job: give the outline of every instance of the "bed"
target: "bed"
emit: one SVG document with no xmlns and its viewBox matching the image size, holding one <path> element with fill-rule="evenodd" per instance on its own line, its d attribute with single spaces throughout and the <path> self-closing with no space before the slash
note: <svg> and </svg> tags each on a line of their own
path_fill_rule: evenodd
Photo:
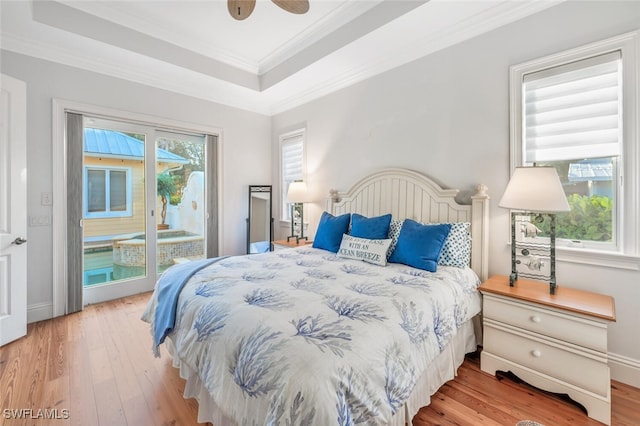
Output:
<svg viewBox="0 0 640 426">
<path fill-rule="evenodd" d="M 176 265 L 162 275 L 142 317 L 152 325 L 155 351 L 163 341 L 186 382 L 184 397 L 199 400 L 198 420 L 220 426 L 241 424 L 324 425 L 336 424 L 407 425 L 420 407 L 430 404 L 430 396 L 444 383 L 453 378 L 466 353 L 476 351 L 480 297 L 476 287 L 487 275 L 488 194 L 481 184 L 468 205 L 456 202 L 458 190 L 444 189 L 422 174 L 404 169 L 386 169 L 365 177 L 346 192 L 332 191 L 315 237 L 335 236 L 347 216 L 350 222 L 338 246 L 318 245 Z M 399 256 L 412 253 L 409 236 L 418 235 L 410 226 L 415 226 L 416 232 L 439 233 L 442 246 L 434 273 Z M 362 239 L 358 233 L 380 223 L 380 218 L 388 218 L 388 238 Z M 467 257 L 458 258 L 452 229 L 467 233 Z M 443 261 L 444 252 L 451 253 L 451 260 Z M 168 325 L 159 325 L 169 317 Z"/>
</svg>

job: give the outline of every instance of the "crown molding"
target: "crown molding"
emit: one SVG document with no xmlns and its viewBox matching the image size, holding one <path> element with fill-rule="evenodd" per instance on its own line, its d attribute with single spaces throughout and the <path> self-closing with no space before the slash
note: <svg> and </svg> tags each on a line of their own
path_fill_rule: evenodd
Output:
<svg viewBox="0 0 640 426">
<path fill-rule="evenodd" d="M 186 50 L 190 50 L 209 57 L 214 60 L 222 62 L 241 70 L 249 72 L 255 75 L 259 74 L 260 68 L 259 63 L 236 54 L 230 50 L 215 48 L 205 42 L 186 37 L 178 33 L 172 33 L 172 38 L 165 37 L 162 32 L 157 31 L 157 23 L 154 23 L 145 16 L 137 13 L 133 10 L 128 10 L 125 12 L 114 6 L 119 2 L 79 2 L 57 1 L 66 6 L 71 7 L 93 16 L 110 21 L 119 23 L 120 25 L 148 35 L 170 44 L 174 44 Z M 90 3 L 90 7 L 85 6 Z"/>
<path fill-rule="evenodd" d="M 383 2 L 383 0 L 371 0 L 364 2 L 360 1 L 343 3 L 340 7 L 333 10 L 314 25 L 309 27 L 297 37 L 282 45 L 259 61 L 258 66 L 258 74 L 263 75 L 292 57 L 302 52 L 323 38 L 328 34 L 332 33 L 361 15 L 367 12 Z"/>
<path fill-rule="evenodd" d="M 404 45 L 402 49 L 396 49 L 393 58 L 383 55 L 357 67 L 334 76 L 315 85 L 272 104 L 270 110 L 272 116 L 283 112 L 390 70 L 494 29 L 561 3 L 567 0 L 552 0 L 543 2 L 504 2 L 465 19 L 440 31 L 435 32 Z"/>
<path fill-rule="evenodd" d="M 238 93 L 241 89 L 234 85 L 207 77 L 199 73 L 174 66 L 149 58 L 143 58 L 153 65 L 145 68 L 140 67 L 139 55 L 131 52 L 126 52 L 134 58 L 126 66 L 122 63 L 115 64 L 109 61 L 103 61 L 94 57 L 79 56 L 77 52 L 55 45 L 2 33 L 0 47 L 1 49 L 100 74 L 125 80 L 219 104 L 265 115 L 269 115 L 269 108 L 263 102 L 259 102 L 250 95 L 255 92 L 245 88 L 244 92 L 251 92 L 244 95 Z M 158 72 L 169 69 L 169 72 Z"/>
<path fill-rule="evenodd" d="M 109 61 L 98 55 L 85 56 L 80 48 L 73 50 L 45 41 L 37 41 L 5 32 L 1 34 L 0 47 L 6 50 L 142 84 L 208 101 L 265 115 L 275 115 L 299 106 L 450 46 L 558 4 L 565 0 L 555 0 L 540 2 L 501 2 L 490 8 L 460 20 L 455 24 L 408 41 L 404 40 L 377 51 L 377 55 L 347 69 L 337 70 L 334 75 L 321 72 L 334 55 L 345 54 L 333 52 L 280 82 L 276 86 L 263 91 L 251 90 L 193 70 L 103 43 L 97 48 L 108 49 L 113 59 Z M 380 31 L 393 31 L 402 26 L 403 16 L 395 22 L 390 22 Z M 343 49 L 357 50 L 365 36 Z M 415 13 L 430 13 L 428 8 L 417 8 Z M 431 0 L 426 6 L 439 1 Z"/>
</svg>

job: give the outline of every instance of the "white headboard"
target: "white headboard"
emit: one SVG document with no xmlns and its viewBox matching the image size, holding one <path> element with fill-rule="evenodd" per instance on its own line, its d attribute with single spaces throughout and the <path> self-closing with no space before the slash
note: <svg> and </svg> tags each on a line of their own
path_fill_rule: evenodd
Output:
<svg viewBox="0 0 640 426">
<path fill-rule="evenodd" d="M 327 204 L 327 210 L 335 215 L 347 213 L 358 213 L 368 217 L 391 213 L 394 219 L 403 219 L 407 218 L 426 223 L 461 222 L 471 222 L 472 244 L 471 267 L 483 281 L 488 278 L 488 266 L 489 198 L 486 185 L 478 184 L 476 194 L 471 197 L 472 205 L 459 204 L 455 199 L 459 189 L 443 189 L 429 178 L 419 173 L 410 170 L 394 168 L 379 171 L 360 180 L 347 192 L 332 191 Z"/>
</svg>

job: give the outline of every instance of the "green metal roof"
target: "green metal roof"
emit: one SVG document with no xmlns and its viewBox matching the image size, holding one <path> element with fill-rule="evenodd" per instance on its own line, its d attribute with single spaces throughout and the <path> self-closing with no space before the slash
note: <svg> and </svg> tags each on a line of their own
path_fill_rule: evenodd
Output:
<svg viewBox="0 0 640 426">
<path fill-rule="evenodd" d="M 84 151 L 87 155 L 104 157 L 138 159 L 144 158 L 144 143 L 140 140 L 132 137 L 120 132 L 102 129 L 84 128 Z M 157 161 L 161 162 L 185 164 L 190 163 L 188 159 L 163 149 L 157 148 Z"/>
</svg>

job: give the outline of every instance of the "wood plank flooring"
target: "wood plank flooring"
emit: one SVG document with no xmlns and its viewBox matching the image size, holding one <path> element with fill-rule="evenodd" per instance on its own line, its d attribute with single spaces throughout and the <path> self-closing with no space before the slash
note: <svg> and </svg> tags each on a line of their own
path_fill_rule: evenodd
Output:
<svg viewBox="0 0 640 426">
<path fill-rule="evenodd" d="M 84 312 L 28 325 L 28 336 L 0 348 L 0 425 L 39 426 L 43 425 L 122 426 L 170 425 L 185 426 L 197 424 L 197 401 L 183 399 L 184 382 L 171 364 L 171 357 L 162 348 L 162 358 L 154 358 L 151 352 L 151 337 L 148 324 L 141 321 L 140 317 L 149 297 L 149 293 L 86 307 Z M 499 380 L 480 371 L 477 356 L 469 356 L 461 368 L 456 379 L 444 385 L 433 397 L 431 405 L 422 408 L 412 421 L 415 426 L 438 425 L 514 425 L 518 421 L 526 419 L 535 420 L 548 426 L 581 425 L 589 426 L 601 424 L 588 418 L 576 407 L 562 400 L 506 378 Z M 612 385 L 612 424 L 616 426 L 640 426 L 640 390 L 614 381 Z M 14 419 L 16 414 L 26 415 L 28 419 Z"/>
</svg>

